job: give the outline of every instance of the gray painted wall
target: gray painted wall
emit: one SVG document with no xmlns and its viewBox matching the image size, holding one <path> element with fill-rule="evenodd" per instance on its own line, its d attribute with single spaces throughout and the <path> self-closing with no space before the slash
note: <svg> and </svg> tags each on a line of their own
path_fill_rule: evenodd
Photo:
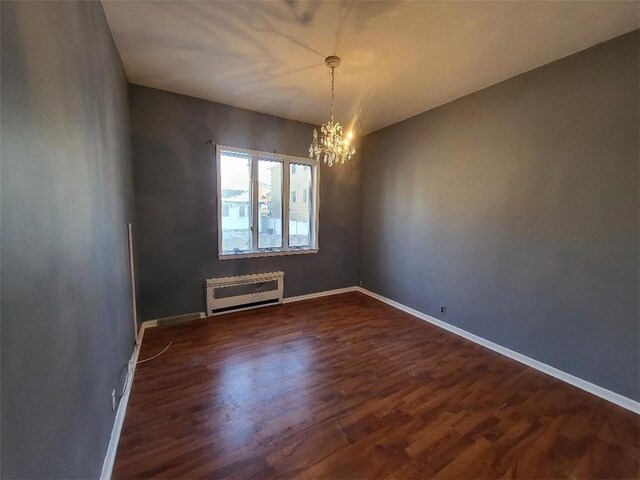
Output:
<svg viewBox="0 0 640 480">
<path fill-rule="evenodd" d="M 99 2 L 1 2 L 1 13 L 1 223 L 2 282 L 1 287 L 1 403 L 1 477 L 6 478 L 94 478 L 99 476 L 114 420 L 110 396 L 133 349 L 126 225 L 132 211 L 132 176 L 126 78 Z"/>
<path fill-rule="evenodd" d="M 639 359 L 639 35 L 636 31 L 534 70 L 364 137 L 362 278 L 366 288 L 514 350 L 633 399 L 640 400 Z M 447 314 L 440 314 L 440 305 L 447 305 Z"/>
<path fill-rule="evenodd" d="M 319 252 L 314 254 L 218 261 L 217 253 L 215 147 L 205 142 L 212 139 L 218 144 L 307 157 L 313 129 L 311 125 L 132 84 L 130 94 L 137 228 L 135 232 L 140 320 L 145 320 L 204 310 L 204 282 L 207 278 L 281 270 L 285 272 L 285 297 L 356 285 L 359 278 L 360 212 L 360 171 L 357 159 L 338 168 L 321 166 Z"/>
</svg>

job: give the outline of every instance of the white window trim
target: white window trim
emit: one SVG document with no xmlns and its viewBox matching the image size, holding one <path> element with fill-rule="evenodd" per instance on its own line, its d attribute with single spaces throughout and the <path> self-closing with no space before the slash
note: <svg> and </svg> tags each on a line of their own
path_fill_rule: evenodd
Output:
<svg viewBox="0 0 640 480">
<path fill-rule="evenodd" d="M 261 257 L 304 254 L 317 253 L 319 249 L 319 236 L 320 170 L 318 162 L 307 158 L 220 145 L 216 145 L 216 177 L 217 187 L 216 198 L 218 254 L 219 260 L 228 260 Z M 252 223 L 252 240 L 253 250 L 240 253 L 226 253 L 222 251 L 222 215 L 220 158 L 223 151 L 240 153 L 251 157 L 251 202 L 247 213 Z M 282 248 L 257 249 L 258 227 L 258 191 L 257 187 L 258 175 L 258 158 L 275 160 L 283 163 L 282 188 Z M 313 205 L 310 210 L 312 226 L 310 230 L 311 238 L 310 247 L 289 247 L 289 205 L 290 201 L 289 182 L 290 163 L 308 165 L 312 167 L 311 191 L 308 196 Z"/>
</svg>

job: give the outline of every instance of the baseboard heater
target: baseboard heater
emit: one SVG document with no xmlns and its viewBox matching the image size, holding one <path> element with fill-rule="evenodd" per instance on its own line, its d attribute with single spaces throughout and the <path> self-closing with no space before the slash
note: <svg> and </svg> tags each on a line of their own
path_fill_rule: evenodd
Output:
<svg viewBox="0 0 640 480">
<path fill-rule="evenodd" d="M 207 316 L 256 307 L 282 303 L 283 295 L 283 284 L 284 272 L 269 272 L 256 274 L 208 279 L 205 284 Z"/>
</svg>

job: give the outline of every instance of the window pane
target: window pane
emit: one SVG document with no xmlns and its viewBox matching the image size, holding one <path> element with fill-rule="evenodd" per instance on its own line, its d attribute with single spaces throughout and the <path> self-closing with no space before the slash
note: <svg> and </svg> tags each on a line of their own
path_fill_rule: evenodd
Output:
<svg viewBox="0 0 640 480">
<path fill-rule="evenodd" d="M 220 158 L 221 194 L 223 216 L 222 221 L 222 247 L 223 253 L 238 253 L 250 250 L 251 246 L 251 219 L 250 210 L 251 188 L 251 160 L 250 156 L 222 152 Z"/>
<path fill-rule="evenodd" d="M 258 230 L 259 234 L 258 243 L 259 248 L 278 248 L 282 247 L 282 183 L 283 163 L 276 161 L 264 160 L 260 159 L 258 166 L 259 209 Z"/>
<path fill-rule="evenodd" d="M 297 164 L 290 164 L 290 165 L 290 189 L 292 201 L 289 206 L 289 245 L 293 247 L 300 246 L 309 246 L 311 241 L 311 202 L 295 201 L 304 197 L 301 193 L 307 190 L 311 193 L 311 166 Z"/>
</svg>

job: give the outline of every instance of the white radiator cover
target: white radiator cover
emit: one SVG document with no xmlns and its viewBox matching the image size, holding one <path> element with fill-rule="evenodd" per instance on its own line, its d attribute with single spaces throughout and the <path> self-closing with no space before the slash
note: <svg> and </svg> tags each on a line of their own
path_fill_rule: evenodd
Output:
<svg viewBox="0 0 640 480">
<path fill-rule="evenodd" d="M 210 316 L 230 311 L 282 303 L 283 297 L 283 288 L 284 272 L 278 271 L 276 272 L 262 273 L 247 275 L 207 279 L 205 284 L 206 296 L 206 315 Z M 268 290 L 227 296 L 221 296 L 225 289 L 246 286 L 250 287 L 256 284 L 264 284 L 268 282 L 277 282 L 277 287 Z"/>
</svg>

